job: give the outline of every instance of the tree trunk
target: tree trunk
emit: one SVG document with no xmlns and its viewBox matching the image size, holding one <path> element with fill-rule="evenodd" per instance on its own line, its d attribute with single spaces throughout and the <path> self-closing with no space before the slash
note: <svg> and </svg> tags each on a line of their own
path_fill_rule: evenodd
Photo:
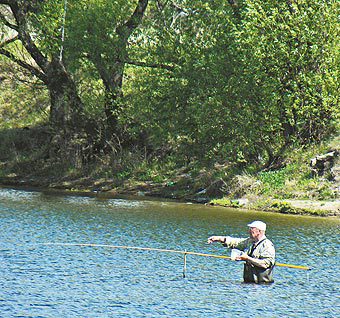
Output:
<svg viewBox="0 0 340 318">
<path fill-rule="evenodd" d="M 66 133 L 81 131 L 84 125 L 83 114 L 83 105 L 78 95 L 75 83 L 62 64 L 58 59 L 52 59 L 51 63 L 49 63 L 46 75 L 47 77 L 47 85 L 49 90 L 51 103 L 50 118 L 50 123 L 55 130 L 63 131 Z"/>
<path fill-rule="evenodd" d="M 119 102 L 119 98 L 123 96 L 122 88 L 123 82 L 124 63 L 116 63 L 114 69 L 109 72 L 109 76 L 104 79 L 104 74 L 101 74 L 104 82 L 105 88 L 105 110 L 107 129 L 107 136 L 110 140 L 112 137 L 112 135 L 118 132 L 118 116 L 120 111 Z"/>
<path fill-rule="evenodd" d="M 2 17 L 6 26 L 14 30 L 18 35 L 12 38 L 20 41 L 35 62 L 36 65 L 28 63 L 9 51 L 2 48 L 0 54 L 4 55 L 42 80 L 49 90 L 51 106 L 50 113 L 50 124 L 52 136 L 50 154 L 52 157 L 68 161 L 72 159 L 79 162 L 79 149 L 82 149 L 82 144 L 85 140 L 84 128 L 85 124 L 83 113 L 83 105 L 78 95 L 75 83 L 61 61 L 55 56 L 49 59 L 47 55 L 42 52 L 35 42 L 34 29 L 31 33 L 31 26 L 30 15 L 39 5 L 39 1 L 0 0 L 0 4 L 8 5 L 12 12 L 16 25 L 9 22 L 4 16 Z M 7 41 L 8 45 L 12 41 Z"/>
<path fill-rule="evenodd" d="M 50 156 L 53 158 L 58 158 L 69 162 L 80 169 L 83 159 L 83 149 L 86 142 L 86 136 L 84 128 L 86 123 L 83 113 L 83 105 L 77 92 L 76 86 L 73 80 L 62 64 L 62 62 L 53 57 L 49 65 L 46 73 L 47 79 L 47 85 L 50 95 L 51 106 L 50 113 L 50 123 L 52 135 L 50 149 Z"/>
<path fill-rule="evenodd" d="M 119 105 L 119 98 L 122 97 L 122 89 L 124 70 L 125 65 L 128 60 L 128 55 L 127 50 L 129 38 L 134 31 L 141 23 L 148 4 L 149 0 L 138 0 L 138 2 L 133 13 L 127 21 L 122 25 L 114 27 L 118 39 L 116 47 L 111 48 L 115 52 L 110 63 L 105 61 L 99 52 L 95 51 L 89 53 L 89 58 L 94 64 L 103 82 L 105 89 L 105 102 L 106 128 L 106 139 L 110 140 L 114 137 L 119 137 L 120 134 L 118 126 L 118 116 L 121 109 Z"/>
</svg>

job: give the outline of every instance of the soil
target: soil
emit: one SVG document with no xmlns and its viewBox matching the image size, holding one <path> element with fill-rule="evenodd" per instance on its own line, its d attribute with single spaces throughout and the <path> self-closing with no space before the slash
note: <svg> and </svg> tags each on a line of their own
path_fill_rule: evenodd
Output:
<svg viewBox="0 0 340 318">
<path fill-rule="evenodd" d="M 340 216 L 340 200 L 328 201 L 321 201 L 301 200 L 285 200 L 285 202 L 287 202 L 293 206 L 294 207 L 301 209 L 325 211 L 333 212 L 334 214 L 335 215 Z"/>
</svg>

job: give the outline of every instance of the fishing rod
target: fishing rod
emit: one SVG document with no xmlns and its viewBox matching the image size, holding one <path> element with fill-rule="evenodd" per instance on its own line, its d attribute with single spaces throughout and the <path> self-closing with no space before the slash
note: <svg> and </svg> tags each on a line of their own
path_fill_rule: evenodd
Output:
<svg viewBox="0 0 340 318">
<path fill-rule="evenodd" d="M 38 245 L 46 245 L 69 246 L 93 247 L 102 247 L 116 249 L 129 249 L 136 250 L 151 251 L 164 252 L 175 253 L 184 255 L 184 260 L 183 277 L 185 277 L 186 267 L 186 255 L 194 255 L 198 256 L 232 260 L 232 258 L 228 256 L 222 255 L 210 254 L 195 252 L 167 249 L 156 248 L 140 247 L 132 246 L 110 245 L 103 244 L 81 243 L 41 243 Z M 281 263 L 275 263 L 276 266 L 304 270 L 311 270 L 311 268 L 306 266 L 297 265 Z"/>
</svg>

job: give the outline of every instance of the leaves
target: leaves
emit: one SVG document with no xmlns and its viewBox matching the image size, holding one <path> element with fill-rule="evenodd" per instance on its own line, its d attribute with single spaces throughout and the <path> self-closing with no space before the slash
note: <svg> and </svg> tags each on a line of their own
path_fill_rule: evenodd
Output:
<svg viewBox="0 0 340 318">
<path fill-rule="evenodd" d="M 59 54 L 61 43 L 61 28 L 65 28 L 64 56 L 66 65 L 76 79 L 80 94 L 87 107 L 86 111 L 89 121 L 93 118 L 100 122 L 105 118 L 106 88 L 114 82 L 116 76 L 121 76 L 121 94 L 116 94 L 119 111 L 115 113 L 119 125 L 126 134 L 126 139 L 142 135 L 147 146 L 155 151 L 162 148 L 185 160 L 211 160 L 236 162 L 242 167 L 251 163 L 262 164 L 268 163 L 280 156 L 286 147 L 320 141 L 331 133 L 339 116 L 339 67 L 340 63 L 339 34 L 339 6 L 336 0 L 325 1 L 321 0 L 283 1 L 277 0 L 243 0 L 231 5 L 231 1 L 219 0 L 211 1 L 207 0 L 150 1 L 143 18 L 127 39 L 122 30 L 137 21 L 130 20 L 138 5 L 138 0 L 68 0 L 65 24 L 63 20 L 65 0 L 41 1 L 33 13 L 30 28 L 35 29 L 35 40 L 40 50 L 47 56 Z"/>
</svg>

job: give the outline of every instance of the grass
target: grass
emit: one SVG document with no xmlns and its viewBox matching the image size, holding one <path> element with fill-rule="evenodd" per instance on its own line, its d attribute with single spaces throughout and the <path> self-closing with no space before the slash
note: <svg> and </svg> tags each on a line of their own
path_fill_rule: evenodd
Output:
<svg viewBox="0 0 340 318">
<path fill-rule="evenodd" d="M 201 192 L 203 197 L 214 198 L 210 204 L 232 207 L 242 207 L 239 199 L 243 198 L 254 197 L 258 198 L 257 203 L 251 207 L 264 210 L 269 209 L 284 213 L 325 215 L 326 211 L 315 211 L 301 210 L 294 208 L 284 200 L 293 199 L 328 200 L 337 198 L 337 194 L 332 187 L 332 183 L 323 178 L 313 177 L 309 165 L 310 159 L 331 149 L 340 149 L 340 136 L 335 137 L 331 140 L 320 145 L 291 150 L 285 154 L 283 165 L 279 169 L 258 172 L 254 169 L 247 172 L 238 170 L 231 164 L 224 164 L 203 167 L 198 161 L 184 165 L 178 166 L 173 157 L 167 157 L 161 161 L 156 158 L 146 158 L 145 154 L 141 151 L 122 150 L 114 154 L 108 154 L 100 156 L 89 164 L 77 168 L 66 162 L 56 163 L 44 158 L 48 152 L 48 139 L 42 127 L 35 129 L 5 129 L 0 132 L 0 176 L 3 180 L 13 177 L 29 179 L 33 176 L 54 185 L 75 190 L 95 188 L 97 184 L 103 185 L 103 189 L 122 188 L 127 184 L 132 189 L 137 189 L 139 185 L 150 186 L 156 186 L 163 189 L 161 193 L 165 195 L 171 194 L 175 198 L 198 198 L 197 194 Z M 221 193 L 226 193 L 225 197 L 221 198 Z M 214 188 L 213 184 L 217 184 L 219 188 Z"/>
</svg>

